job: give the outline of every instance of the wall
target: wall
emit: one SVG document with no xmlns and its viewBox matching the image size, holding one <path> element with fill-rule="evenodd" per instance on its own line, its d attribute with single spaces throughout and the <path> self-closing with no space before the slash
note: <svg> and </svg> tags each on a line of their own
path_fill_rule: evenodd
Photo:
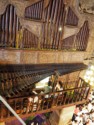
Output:
<svg viewBox="0 0 94 125">
<path fill-rule="evenodd" d="M 92 0 L 87 1 L 89 0 L 72 0 L 74 1 L 70 4 L 73 6 L 73 9 L 76 14 L 79 18 L 79 23 L 78 27 L 82 27 L 81 26 L 85 20 L 88 20 L 89 24 L 89 28 L 90 30 L 89 35 L 89 39 L 87 49 L 86 51 L 87 53 L 86 57 L 90 57 L 94 49 L 94 16 L 91 14 L 85 13 L 80 11 L 79 8 L 79 3 L 80 1 L 83 5 L 84 6 L 87 8 L 87 6 L 90 6 L 91 8 L 91 4 L 92 6 L 94 1 Z M 85 63 L 89 64 L 88 63 L 90 62 L 86 61 L 88 62 L 85 61 Z"/>
<path fill-rule="evenodd" d="M 69 125 L 70 122 L 73 115 L 73 114 L 75 107 L 76 106 L 71 106 L 69 107 L 64 108 L 61 110 L 57 110 L 53 112 L 50 116 L 49 120 L 50 120 L 51 125 Z"/>
<path fill-rule="evenodd" d="M 67 82 L 76 81 L 77 80 L 79 75 L 81 71 L 75 71 L 77 72 L 70 73 L 59 77 L 59 80 L 63 82 Z"/>
<path fill-rule="evenodd" d="M 85 58 L 86 52 L 71 52 L 55 51 L 42 51 L 26 50 L 15 50 L 11 49 L 11 50 L 0 49 L 0 63 L 4 63 L 7 64 L 5 63 L 16 64 L 14 63 L 19 64 L 19 63 L 24 64 L 35 64 L 39 63 L 37 64 L 48 63 L 68 63 L 83 62 L 84 58 Z"/>
<path fill-rule="evenodd" d="M 72 117 L 75 107 L 76 106 L 72 106 L 62 109 L 60 116 L 59 123 L 58 125 L 68 125 Z"/>
</svg>

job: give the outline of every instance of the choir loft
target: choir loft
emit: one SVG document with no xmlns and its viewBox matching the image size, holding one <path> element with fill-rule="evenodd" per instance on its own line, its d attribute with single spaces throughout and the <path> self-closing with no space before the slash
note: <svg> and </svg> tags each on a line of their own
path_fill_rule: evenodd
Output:
<svg viewBox="0 0 94 125">
<path fill-rule="evenodd" d="M 71 121 L 76 106 L 81 105 L 87 104 L 90 100 L 89 96 L 94 86 L 94 5 L 94 0 L 30 0 L 0 0 L 0 125 L 64 125 L 70 125 L 74 124 Z"/>
</svg>

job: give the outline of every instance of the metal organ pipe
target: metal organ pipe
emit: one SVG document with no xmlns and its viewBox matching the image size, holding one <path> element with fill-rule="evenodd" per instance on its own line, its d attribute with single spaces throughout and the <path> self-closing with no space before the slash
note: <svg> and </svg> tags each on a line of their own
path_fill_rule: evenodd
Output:
<svg viewBox="0 0 94 125">
<path fill-rule="evenodd" d="M 19 21 L 18 17 L 17 17 L 15 9 L 13 5 L 8 5 L 5 12 L 3 12 L 5 13 L 1 15 L 1 19 L 0 17 L 2 27 L 0 27 L 1 29 L 0 28 L 1 34 L 0 32 L 1 36 L 1 40 L 0 43 L 2 43 L 2 48 L 3 46 L 6 47 L 16 47 L 14 46 L 16 43 L 16 37 L 19 25 L 18 21 L 19 23 Z"/>
</svg>

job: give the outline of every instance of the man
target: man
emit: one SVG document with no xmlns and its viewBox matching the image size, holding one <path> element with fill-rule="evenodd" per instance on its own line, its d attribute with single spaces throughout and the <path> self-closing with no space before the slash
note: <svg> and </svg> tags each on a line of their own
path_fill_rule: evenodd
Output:
<svg viewBox="0 0 94 125">
<path fill-rule="evenodd" d="M 47 94 L 45 93 L 49 93 L 53 90 L 52 89 L 51 83 L 50 85 L 48 81 L 48 86 L 45 86 L 44 89 L 44 93 L 46 94 L 45 97 L 45 98 L 49 98 L 49 94 Z"/>
</svg>

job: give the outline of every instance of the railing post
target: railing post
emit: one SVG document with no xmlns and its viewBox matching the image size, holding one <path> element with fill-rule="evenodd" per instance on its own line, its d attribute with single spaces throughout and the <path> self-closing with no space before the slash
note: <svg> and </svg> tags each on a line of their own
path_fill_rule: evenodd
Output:
<svg viewBox="0 0 94 125">
<path fill-rule="evenodd" d="M 0 94 L 0 99 L 5 106 L 9 109 L 9 112 L 10 110 L 13 114 L 19 121 L 22 125 L 26 125 L 26 124 L 16 113 L 5 100 Z"/>
</svg>

